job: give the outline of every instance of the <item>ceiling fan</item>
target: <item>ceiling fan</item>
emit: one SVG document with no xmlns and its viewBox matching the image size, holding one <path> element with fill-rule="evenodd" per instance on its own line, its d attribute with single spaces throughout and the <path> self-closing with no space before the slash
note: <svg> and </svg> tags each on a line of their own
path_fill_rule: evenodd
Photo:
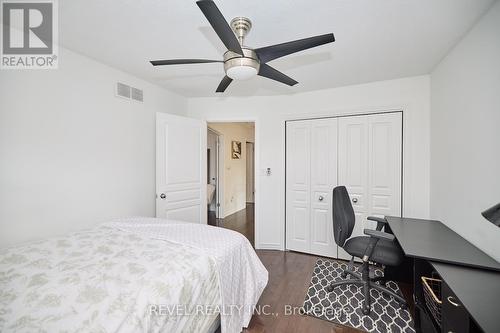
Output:
<svg viewBox="0 0 500 333">
<path fill-rule="evenodd" d="M 224 63 L 225 76 L 217 87 L 216 92 L 224 92 L 229 85 L 234 80 L 245 80 L 257 75 L 264 77 L 292 86 L 298 83 L 298 82 L 270 66 L 266 63 L 275 59 L 297 52 L 335 41 L 333 33 L 326 34 L 255 49 L 243 45 L 244 38 L 250 30 L 252 26 L 250 19 L 243 17 L 237 17 L 233 19 L 229 25 L 220 11 L 212 0 L 201 0 L 196 2 L 199 7 L 221 40 L 228 49 L 223 56 L 223 60 L 193 59 L 184 59 L 158 60 L 150 61 L 153 66 L 206 63 L 213 63 L 217 62 Z"/>
</svg>

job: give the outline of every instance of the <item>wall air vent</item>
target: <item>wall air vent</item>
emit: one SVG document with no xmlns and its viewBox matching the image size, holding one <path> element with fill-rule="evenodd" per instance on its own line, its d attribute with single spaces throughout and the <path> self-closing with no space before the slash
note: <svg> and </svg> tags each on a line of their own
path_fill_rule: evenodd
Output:
<svg viewBox="0 0 500 333">
<path fill-rule="evenodd" d="M 129 85 L 119 82 L 117 82 L 116 87 L 116 96 L 128 99 L 132 99 L 139 102 L 143 102 L 143 90 L 129 86 Z"/>
<path fill-rule="evenodd" d="M 128 100 L 131 96 L 131 87 L 125 84 L 118 82 L 116 88 L 116 95 L 121 97 L 128 98 Z"/>
<path fill-rule="evenodd" d="M 143 91 L 139 89 L 132 87 L 131 90 L 131 98 L 137 101 L 143 102 Z"/>
</svg>

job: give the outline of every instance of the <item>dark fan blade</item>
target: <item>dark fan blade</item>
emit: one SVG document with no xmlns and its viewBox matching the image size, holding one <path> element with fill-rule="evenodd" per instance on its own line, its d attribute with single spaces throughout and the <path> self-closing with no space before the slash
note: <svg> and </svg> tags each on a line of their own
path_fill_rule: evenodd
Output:
<svg viewBox="0 0 500 333">
<path fill-rule="evenodd" d="M 256 49 L 255 50 L 262 64 L 270 61 L 284 56 L 290 54 L 311 48 L 336 41 L 335 40 L 333 33 L 312 37 L 293 41 L 274 45 Z"/>
<path fill-rule="evenodd" d="M 197 4 L 217 34 L 228 50 L 235 52 L 243 56 L 243 52 L 237 38 L 222 14 L 217 7 L 213 1 L 209 0 L 199 0 Z"/>
<path fill-rule="evenodd" d="M 229 85 L 233 80 L 227 76 L 225 76 L 220 83 L 216 90 L 216 92 L 224 92 Z"/>
<path fill-rule="evenodd" d="M 171 60 L 160 60 L 150 61 L 150 62 L 153 66 L 168 65 L 190 64 L 207 63 L 224 62 L 222 61 L 217 60 L 197 59 L 175 59 Z"/>
<path fill-rule="evenodd" d="M 261 63 L 260 68 L 258 75 L 261 76 L 277 81 L 281 82 L 290 86 L 293 86 L 298 83 L 298 82 L 289 77 L 281 72 L 266 64 L 262 64 Z"/>
</svg>

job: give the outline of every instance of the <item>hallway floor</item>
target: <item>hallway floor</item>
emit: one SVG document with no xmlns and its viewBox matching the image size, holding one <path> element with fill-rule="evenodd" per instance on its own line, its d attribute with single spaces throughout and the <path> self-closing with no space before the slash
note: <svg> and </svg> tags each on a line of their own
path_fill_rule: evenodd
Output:
<svg viewBox="0 0 500 333">
<path fill-rule="evenodd" d="M 231 215 L 230 215 L 223 219 L 215 219 L 215 212 L 209 212 L 208 219 L 208 224 L 233 230 L 239 232 L 248 238 L 253 247 L 255 246 L 254 237 L 254 203 L 247 203 L 246 208 Z"/>
</svg>

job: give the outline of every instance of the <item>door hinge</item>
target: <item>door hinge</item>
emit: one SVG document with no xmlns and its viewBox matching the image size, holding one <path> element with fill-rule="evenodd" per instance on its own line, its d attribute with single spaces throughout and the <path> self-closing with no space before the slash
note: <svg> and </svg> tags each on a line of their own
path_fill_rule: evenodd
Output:
<svg viewBox="0 0 500 333">
<path fill-rule="evenodd" d="M 219 207 L 220 207 L 220 203 L 217 203 L 216 206 Z"/>
</svg>

